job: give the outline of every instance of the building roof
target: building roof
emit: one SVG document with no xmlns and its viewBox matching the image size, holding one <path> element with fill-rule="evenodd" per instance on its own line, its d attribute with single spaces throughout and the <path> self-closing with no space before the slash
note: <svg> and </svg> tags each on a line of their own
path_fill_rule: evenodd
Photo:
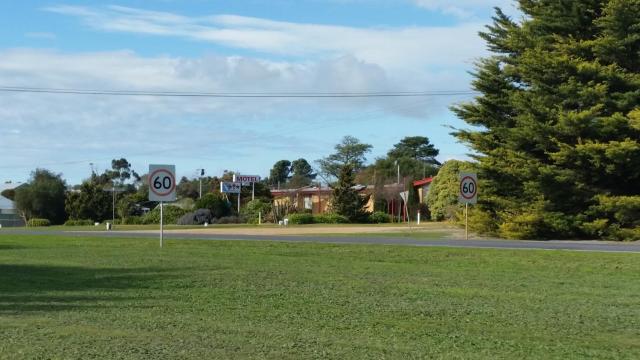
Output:
<svg viewBox="0 0 640 360">
<path fill-rule="evenodd" d="M 421 186 L 425 186 L 423 185 L 429 184 L 433 181 L 434 177 L 428 177 L 423 179 L 414 181 L 413 184 L 414 187 Z"/>
<path fill-rule="evenodd" d="M 0 195 L 0 209 L 15 209 L 14 202 L 9 199 L 5 197 Z M 16 188 L 16 187 L 21 184 L 12 183 L 6 182 L 8 183 L 0 183 L 0 192 L 1 192 L 8 189 L 12 189 Z"/>
<path fill-rule="evenodd" d="M 0 209 L 14 209 L 14 203 L 10 200 L 0 195 Z"/>
</svg>

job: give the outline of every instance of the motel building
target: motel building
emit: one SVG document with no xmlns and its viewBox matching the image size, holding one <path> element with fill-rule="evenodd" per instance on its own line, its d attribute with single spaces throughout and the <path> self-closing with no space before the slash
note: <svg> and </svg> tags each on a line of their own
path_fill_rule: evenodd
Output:
<svg viewBox="0 0 640 360">
<path fill-rule="evenodd" d="M 315 185 L 292 189 L 272 189 L 271 192 L 273 199 L 274 206 L 283 207 L 291 207 L 299 211 L 307 211 L 315 215 L 322 214 L 330 212 L 333 189 L 327 186 L 319 186 Z M 400 193 L 405 190 L 403 184 L 388 184 L 383 186 L 363 185 L 355 185 L 353 188 L 364 196 L 369 195 L 369 200 L 365 208 L 369 213 L 375 210 L 384 211 L 395 218 L 400 217 L 404 218 L 404 203 L 401 198 Z M 434 177 L 430 177 L 414 181 L 412 183 L 420 203 L 425 203 L 429 189 Z"/>
</svg>

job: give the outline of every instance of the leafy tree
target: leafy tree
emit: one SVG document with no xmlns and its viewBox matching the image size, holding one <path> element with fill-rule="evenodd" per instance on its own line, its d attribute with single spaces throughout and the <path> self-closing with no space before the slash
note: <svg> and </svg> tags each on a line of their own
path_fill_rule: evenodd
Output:
<svg viewBox="0 0 640 360">
<path fill-rule="evenodd" d="M 459 187 L 459 172 L 472 172 L 474 168 L 473 164 L 456 160 L 449 160 L 443 164 L 430 186 L 426 201 L 432 219 L 437 221 L 446 220 L 450 220 L 454 218 L 456 213 L 462 209 L 462 205 L 458 205 Z"/>
<path fill-rule="evenodd" d="M 354 188 L 354 173 L 351 164 L 346 164 L 341 167 L 341 171 L 338 178 L 338 182 L 333 189 L 332 207 L 334 212 L 338 214 L 346 217 L 352 222 L 365 222 L 368 217 L 368 213 L 363 209 L 369 200 L 368 196 L 361 196 Z"/>
<path fill-rule="evenodd" d="M 2 196 L 12 201 L 14 201 L 15 197 L 15 193 L 16 193 L 15 189 L 4 189 L 0 194 Z"/>
<path fill-rule="evenodd" d="M 301 158 L 297 160 L 294 160 L 291 164 L 291 169 L 292 175 L 289 181 L 288 187 L 293 188 L 297 188 L 310 185 L 312 181 L 316 178 L 316 174 L 314 173 L 312 168 L 305 158 Z"/>
<path fill-rule="evenodd" d="M 30 218 L 41 218 L 50 220 L 52 224 L 62 224 L 66 219 L 65 204 L 66 184 L 60 174 L 56 174 L 44 169 L 36 169 L 32 174 L 29 183 L 16 189 L 15 196 L 15 203 L 18 210 L 26 223 Z"/>
<path fill-rule="evenodd" d="M 269 181 L 271 185 L 275 186 L 280 184 L 281 186 L 285 184 L 289 177 L 291 170 L 291 162 L 288 160 L 280 160 L 275 163 L 270 171 Z"/>
<path fill-rule="evenodd" d="M 439 154 L 439 150 L 431 143 L 427 137 L 419 136 L 404 137 L 399 143 L 395 144 L 393 148 L 387 154 L 389 158 L 394 159 L 408 158 L 417 160 L 418 161 L 430 164 L 439 165 L 439 162 L 434 158 Z"/>
<path fill-rule="evenodd" d="M 105 185 L 101 184 L 95 175 L 92 178 L 83 182 L 78 189 L 68 193 L 65 202 L 65 208 L 71 219 L 76 220 L 91 220 L 101 222 L 111 218 L 112 214 L 112 194 L 104 190 Z"/>
<path fill-rule="evenodd" d="M 132 179 L 136 181 L 140 181 L 140 176 L 131 168 L 131 164 L 124 158 L 119 159 L 113 159 L 111 163 L 112 167 L 110 171 L 105 172 L 109 179 L 113 180 L 120 184 L 124 184 L 127 180 Z"/>
<path fill-rule="evenodd" d="M 211 211 L 213 218 L 219 218 L 231 215 L 231 206 L 227 200 L 223 198 L 222 194 L 216 193 L 208 193 L 200 199 L 196 201 L 195 208 L 198 209 L 208 209 Z"/>
<path fill-rule="evenodd" d="M 343 167 L 348 167 L 351 171 L 358 172 L 363 168 L 366 161 L 365 155 L 371 151 L 373 145 L 361 143 L 357 138 L 350 136 L 345 136 L 340 143 L 335 146 L 335 153 L 317 161 L 319 164 L 322 172 L 328 175 L 336 178 L 340 177 Z"/>
<path fill-rule="evenodd" d="M 186 198 L 197 199 L 200 195 L 200 184 L 199 179 L 189 179 L 184 175 L 180 180 L 176 186 L 176 192 L 179 198 Z"/>
<path fill-rule="evenodd" d="M 473 87 L 482 94 L 474 101 L 453 108 L 457 115 L 476 129 L 454 131 L 455 135 L 475 151 L 480 170 L 482 192 L 478 209 L 506 236 L 523 238 L 594 237 L 617 237 L 621 232 L 630 238 L 640 238 L 639 222 L 622 222 L 609 208 L 608 204 L 623 202 L 633 208 L 640 208 L 640 109 L 638 98 L 640 83 L 640 0 L 539 1 L 519 0 L 519 7 L 525 15 L 520 22 L 515 22 L 497 8 L 493 23 L 481 35 L 494 55 L 479 61 L 475 69 Z"/>
</svg>

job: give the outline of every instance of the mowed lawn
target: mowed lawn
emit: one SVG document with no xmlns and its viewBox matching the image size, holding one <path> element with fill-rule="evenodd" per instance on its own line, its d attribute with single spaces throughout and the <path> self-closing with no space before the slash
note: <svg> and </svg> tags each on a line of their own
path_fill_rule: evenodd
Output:
<svg viewBox="0 0 640 360">
<path fill-rule="evenodd" d="M 165 249 L 159 249 L 157 240 L 73 238 L 0 234 L 0 359 L 169 359 L 260 358 L 285 359 L 332 358 L 392 358 L 503 359 L 640 358 L 640 254 L 539 251 L 488 250 L 367 245 L 346 245 L 224 241 L 167 241 Z"/>
</svg>

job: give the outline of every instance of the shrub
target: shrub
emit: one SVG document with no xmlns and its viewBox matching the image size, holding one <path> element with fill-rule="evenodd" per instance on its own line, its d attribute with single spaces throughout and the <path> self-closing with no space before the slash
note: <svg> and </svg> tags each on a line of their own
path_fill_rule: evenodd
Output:
<svg viewBox="0 0 640 360">
<path fill-rule="evenodd" d="M 347 217 L 337 214 L 333 213 L 329 213 L 327 214 L 322 214 L 314 216 L 314 223 L 329 224 L 344 224 L 349 223 L 349 219 Z"/>
<path fill-rule="evenodd" d="M 526 214 L 517 215 L 510 218 L 499 226 L 499 232 L 500 236 L 510 239 L 534 239 L 539 236 L 536 230 L 540 228 L 543 221 L 542 217 L 536 213 L 524 213 Z"/>
<path fill-rule="evenodd" d="M 143 224 L 143 217 L 141 216 L 128 216 L 130 217 L 126 217 L 122 223 L 126 225 L 139 225 Z"/>
<path fill-rule="evenodd" d="M 263 221 L 271 211 L 271 204 L 260 199 L 256 199 L 247 203 L 245 207 L 241 209 L 241 215 L 246 218 L 248 223 L 258 224 L 259 214 L 260 212 L 262 216 Z"/>
<path fill-rule="evenodd" d="M 438 173 L 431 184 L 426 200 L 429 209 L 431 213 L 431 218 L 436 221 L 449 220 L 455 220 L 455 216 L 459 209 L 464 208 L 458 204 L 459 182 L 458 176 L 461 171 L 471 171 L 475 165 L 468 162 L 464 162 L 455 160 L 449 160 L 443 164 Z"/>
<path fill-rule="evenodd" d="M 213 221 L 215 222 L 213 223 L 220 224 L 241 224 L 246 222 L 242 217 L 234 216 L 225 216 L 227 217 L 223 217 Z"/>
<path fill-rule="evenodd" d="M 388 214 L 384 212 L 380 211 L 372 212 L 369 216 L 369 222 L 372 223 L 376 224 L 385 223 L 390 223 L 391 221 L 391 216 Z"/>
<path fill-rule="evenodd" d="M 211 211 L 213 218 L 220 218 L 231 215 L 231 207 L 228 201 L 223 198 L 221 194 L 213 193 L 209 193 L 205 195 L 195 203 L 195 208 L 200 209 L 208 209 Z"/>
<path fill-rule="evenodd" d="M 93 220 L 87 219 L 83 219 L 79 220 L 69 219 L 63 224 L 66 226 L 83 226 L 94 225 L 95 222 Z"/>
<path fill-rule="evenodd" d="M 194 212 L 187 213 L 180 218 L 177 222 L 178 225 L 202 225 L 205 223 L 211 223 L 213 219 L 211 211 L 208 209 L 199 209 Z"/>
<path fill-rule="evenodd" d="M 305 213 L 301 213 L 299 214 L 292 214 L 288 217 L 290 225 L 291 224 L 295 224 L 299 225 L 304 224 L 310 224 L 314 223 L 314 216 L 310 214 Z"/>
<path fill-rule="evenodd" d="M 496 235 L 498 231 L 498 226 L 497 226 L 495 217 L 490 212 L 480 209 L 476 207 L 469 207 L 468 221 L 469 229 L 472 231 L 482 234 L 492 235 Z M 464 213 L 461 213 L 459 217 L 461 220 L 462 225 L 464 225 Z"/>
<path fill-rule="evenodd" d="M 46 219 L 35 218 L 31 219 L 27 222 L 27 226 L 32 227 L 47 227 L 51 225 L 51 224 L 50 220 Z"/>
<path fill-rule="evenodd" d="M 175 206 L 170 206 L 164 205 L 164 224 L 176 224 L 179 218 L 183 216 L 187 211 Z M 160 224 L 160 209 L 161 208 L 157 207 L 142 217 L 142 224 Z"/>
</svg>

